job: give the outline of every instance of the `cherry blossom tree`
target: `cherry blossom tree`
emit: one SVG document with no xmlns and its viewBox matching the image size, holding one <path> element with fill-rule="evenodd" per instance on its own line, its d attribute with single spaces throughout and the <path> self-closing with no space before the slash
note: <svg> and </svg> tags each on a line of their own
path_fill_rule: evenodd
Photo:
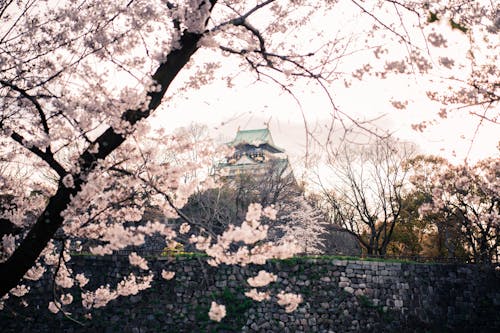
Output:
<svg viewBox="0 0 500 333">
<path fill-rule="evenodd" d="M 420 208 L 420 213 L 425 216 L 441 212 L 455 218 L 449 221 L 458 224 L 467 248 L 475 262 L 489 262 L 498 260 L 500 241 L 499 233 L 500 219 L 500 189 L 498 181 L 500 174 L 500 161 L 497 157 L 478 161 L 473 167 L 466 164 L 458 165 L 449 164 L 439 172 L 434 174 L 430 182 L 434 184 L 431 191 L 431 202 L 423 204 Z M 417 169 L 412 181 L 417 184 L 425 181 L 425 174 Z"/>
<path fill-rule="evenodd" d="M 0 31 L 1 101 L 0 127 L 2 146 L 2 161 L 10 162 L 25 160 L 30 176 L 21 188 L 11 178 L 2 179 L 1 192 L 11 198 L 13 202 L 2 202 L 2 219 L 19 228 L 19 233 L 2 235 L 2 262 L 0 266 L 0 294 L 21 296 L 30 290 L 20 281 L 39 278 L 46 270 L 41 264 L 52 266 L 57 285 L 66 289 L 78 283 L 82 288 L 87 281 L 83 273 L 73 272 L 66 266 L 73 239 L 93 239 L 99 244 L 89 249 L 95 255 L 105 255 L 132 245 L 140 245 L 148 234 L 159 233 L 169 240 L 176 235 L 174 230 L 154 220 L 140 226 L 132 224 L 143 216 L 146 200 L 161 208 L 166 217 L 175 217 L 194 189 L 213 186 L 202 178 L 182 177 L 205 168 L 214 151 L 210 145 L 199 150 L 196 163 L 184 157 L 192 150 L 193 144 L 184 135 L 167 135 L 160 130 L 151 129 L 145 121 L 160 105 L 167 90 L 178 73 L 189 64 L 193 54 L 201 48 L 217 47 L 230 53 L 232 47 L 257 47 L 253 61 L 259 57 L 267 61 L 262 65 L 281 72 L 286 62 L 305 76 L 314 77 L 292 55 L 273 53 L 266 45 L 263 35 L 247 21 L 251 16 L 274 2 L 232 4 L 201 0 L 172 3 L 164 1 L 110 1 L 56 3 L 43 1 L 3 1 L 0 8 L 2 27 Z M 116 297 L 133 294 L 149 286 L 152 274 L 137 277 L 133 275 L 126 278 L 113 290 L 105 286 L 83 294 L 84 307 L 100 307 Z M 299 3 L 288 8 L 277 5 L 271 8 L 276 17 L 286 17 Z M 135 253 L 130 255 L 130 264 L 147 271 L 147 263 Z M 49 307 L 55 312 L 72 297 L 64 297 L 64 302 L 56 300 Z M 181 163 L 171 163 L 160 159 L 168 153 L 176 156 Z M 192 89 L 208 78 L 208 74 L 189 81 Z M 43 175 L 49 175 L 56 181 L 39 184 Z M 291 252 L 278 248 L 278 257 Z M 235 44 L 234 33 L 243 38 Z M 207 65 L 209 71 L 217 66 Z"/>
<path fill-rule="evenodd" d="M 65 264 L 75 239 L 86 238 L 98 242 L 90 251 L 101 255 L 142 243 L 145 236 L 156 232 L 171 240 L 177 232 L 156 221 L 134 227 L 133 222 L 142 219 L 145 201 L 156 203 L 167 217 L 175 217 L 194 189 L 214 186 L 209 180 L 182 176 L 202 173 L 214 151 L 208 146 L 200 151 L 198 164 L 184 158 L 192 148 L 192 143 L 181 135 L 169 135 L 148 126 L 147 119 L 161 108 L 168 108 L 168 97 L 196 90 L 214 78 L 221 63 L 219 56 L 232 56 L 244 72 L 251 72 L 258 80 L 268 80 L 294 96 L 293 83 L 300 79 L 319 86 L 329 98 L 334 119 L 356 121 L 337 108 L 327 85 L 340 77 L 339 61 L 356 52 L 351 47 L 351 31 L 336 36 L 309 31 L 311 22 L 337 5 L 337 1 L 282 1 L 274 0 L 252 1 L 178 0 L 81 1 L 8 0 L 0 2 L 0 122 L 1 162 L 11 169 L 16 162 L 24 163 L 27 176 L 21 188 L 11 176 L 2 176 L 0 192 L 13 200 L 2 201 L 1 219 L 16 226 L 16 231 L 2 235 L 0 274 L 0 295 L 22 296 L 28 291 L 22 280 L 39 278 L 46 270 L 45 265 L 51 266 L 57 284 L 63 288 L 76 284 L 86 286 L 87 278 L 80 272 L 72 272 Z M 417 57 L 412 42 L 377 16 L 378 10 L 390 6 L 420 18 L 430 14 L 439 17 L 452 14 L 451 22 L 468 31 L 479 25 L 485 35 L 498 26 L 494 7 L 460 6 L 452 0 L 449 6 L 429 6 L 426 2 L 377 1 L 372 12 L 354 0 L 347 3 L 370 17 L 378 28 L 382 28 L 412 50 L 403 62 L 430 71 L 428 63 Z M 127 276 L 114 290 L 104 287 L 83 294 L 84 307 L 104 306 L 110 299 L 131 294 L 148 287 L 151 277 L 146 271 L 143 276 Z M 225 242 L 247 236 L 257 240 L 266 233 L 256 221 L 247 224 L 246 229 L 230 229 L 217 248 L 203 241 L 216 262 L 243 262 L 220 256 L 216 250 L 225 249 Z M 290 310 L 295 308 L 300 299 L 284 293 L 279 301 Z M 49 305 L 52 311 L 60 310 L 72 298 L 66 294 Z M 489 81 L 478 90 L 497 94 L 498 85 Z M 183 163 L 170 163 L 159 158 L 168 153 L 177 155 Z M 291 252 L 279 248 L 262 252 L 281 257 Z M 130 263 L 144 269 L 148 264 L 131 254 Z M 482 84 L 481 65 L 469 73 Z M 221 319 L 224 308 L 213 306 L 213 317 Z M 296 43 L 304 31 L 309 35 L 309 43 Z M 398 66 L 387 65 L 382 72 L 401 71 Z M 495 67 L 489 66 L 487 79 L 495 78 Z M 172 84 L 178 76 L 183 83 L 173 91 Z M 231 85 L 234 76 L 226 74 L 221 77 Z M 290 38 L 292 29 L 299 37 Z"/>
<path fill-rule="evenodd" d="M 429 155 L 417 155 L 408 162 L 408 168 L 410 168 L 412 174 L 409 179 L 412 185 L 412 191 L 407 198 L 413 201 L 410 205 L 410 210 L 416 223 L 425 227 L 423 231 L 425 236 L 429 237 L 428 242 L 430 246 L 427 250 L 431 252 L 426 255 L 431 256 L 454 258 L 463 258 L 467 256 L 464 246 L 466 243 L 460 230 L 461 228 L 454 215 L 442 210 L 431 213 L 429 211 L 424 215 L 420 214 L 420 207 L 424 204 L 429 204 L 432 200 L 432 194 L 435 188 L 441 185 L 434 182 L 437 176 L 447 171 L 450 165 L 449 161 L 441 157 Z M 427 242 L 423 238 L 421 245 Z M 417 183 L 416 178 L 417 176 L 419 180 Z"/>
<path fill-rule="evenodd" d="M 277 225 L 275 226 L 277 234 L 281 234 L 278 243 L 291 239 L 295 240 L 298 244 L 303 254 L 316 254 L 324 252 L 324 238 L 326 233 L 325 222 L 321 212 L 312 207 L 302 195 L 297 195 L 282 201 L 278 206 Z"/>
<path fill-rule="evenodd" d="M 373 29 L 367 32 L 368 36 L 372 41 L 373 52 L 378 61 L 370 60 L 353 73 L 353 79 L 361 80 L 367 76 L 382 78 L 392 78 L 396 76 L 407 75 L 415 80 L 425 79 L 425 90 L 428 98 L 439 103 L 439 109 L 434 119 L 423 121 L 414 125 L 414 129 L 421 131 L 453 112 L 465 110 L 479 117 L 481 121 L 498 124 L 500 114 L 498 106 L 500 100 L 499 81 L 500 73 L 497 65 L 500 53 L 498 49 L 499 41 L 500 18 L 497 6 L 489 1 L 465 1 L 457 0 L 435 1 L 390 1 L 366 2 L 352 0 L 351 2 L 359 8 L 365 16 L 370 17 L 374 23 Z M 412 101 L 402 100 L 397 96 L 393 96 L 392 105 L 397 109 L 405 109 Z M 394 43 L 405 43 L 405 48 L 393 47 Z M 381 38 L 387 41 L 382 44 L 376 44 Z M 351 84 L 353 80 L 347 80 L 346 84 Z"/>
</svg>

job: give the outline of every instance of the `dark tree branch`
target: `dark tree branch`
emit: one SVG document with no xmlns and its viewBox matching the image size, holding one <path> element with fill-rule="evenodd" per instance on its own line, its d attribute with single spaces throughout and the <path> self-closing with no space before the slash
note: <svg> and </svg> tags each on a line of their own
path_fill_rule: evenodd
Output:
<svg viewBox="0 0 500 333">
<path fill-rule="evenodd" d="M 49 129 L 46 117 L 42 107 L 36 98 L 28 93 L 25 89 L 23 89 L 12 83 L 4 80 L 0 80 L 0 84 L 4 86 L 8 87 L 17 92 L 24 98 L 28 99 L 34 106 L 38 112 L 43 129 L 46 134 L 49 134 Z"/>
<path fill-rule="evenodd" d="M 39 157 L 49 165 L 60 177 L 64 177 L 67 173 L 63 166 L 56 160 L 55 161 L 53 154 L 48 147 L 45 152 L 39 148 L 35 146 L 31 146 L 27 144 L 25 138 L 21 135 L 16 132 L 12 132 L 11 137 L 12 139 Z"/>
</svg>

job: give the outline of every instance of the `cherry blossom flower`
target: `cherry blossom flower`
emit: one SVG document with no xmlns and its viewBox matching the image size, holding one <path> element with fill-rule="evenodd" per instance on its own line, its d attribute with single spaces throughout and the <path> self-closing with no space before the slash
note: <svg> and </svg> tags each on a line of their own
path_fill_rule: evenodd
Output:
<svg viewBox="0 0 500 333">
<path fill-rule="evenodd" d="M 263 270 L 259 271 L 258 275 L 252 278 L 247 279 L 247 281 L 251 287 L 262 287 L 267 285 L 272 282 L 274 282 L 277 280 L 277 276 L 271 273 L 270 273 Z"/>
<path fill-rule="evenodd" d="M 88 283 L 89 279 L 85 277 L 86 276 L 82 273 L 80 273 L 75 276 L 75 280 L 77 280 L 79 284 L 80 287 L 83 287 Z"/>
<path fill-rule="evenodd" d="M 84 308 L 89 309 L 93 307 L 96 308 L 104 307 L 106 305 L 111 301 L 117 298 L 118 296 L 117 292 L 110 289 L 109 285 L 99 287 L 96 291 L 92 292 L 90 291 L 82 293 L 82 304 Z"/>
<path fill-rule="evenodd" d="M 24 278 L 26 279 L 35 281 L 40 279 L 43 275 L 46 270 L 40 263 L 37 263 L 36 266 L 32 267 L 25 275 Z"/>
<path fill-rule="evenodd" d="M 181 225 L 179 231 L 181 234 L 185 234 L 188 233 L 191 227 L 190 226 L 188 223 L 184 223 L 182 224 Z"/>
<path fill-rule="evenodd" d="M 271 220 L 276 220 L 277 212 L 278 211 L 274 208 L 274 204 L 273 206 L 269 206 L 263 209 L 262 214 L 264 216 L 270 219 Z"/>
<path fill-rule="evenodd" d="M 278 304 L 284 307 L 285 307 L 285 312 L 289 313 L 295 311 L 300 303 L 302 302 L 302 296 L 300 295 L 295 294 L 291 293 L 286 293 L 282 291 L 277 295 L 278 300 Z"/>
<path fill-rule="evenodd" d="M 30 288 L 25 285 L 20 285 L 10 290 L 10 292 L 11 294 L 17 297 L 21 297 L 25 295 L 29 292 Z"/>
<path fill-rule="evenodd" d="M 74 180 L 72 175 L 70 174 L 68 174 L 63 177 L 62 181 L 65 187 L 69 188 L 73 188 L 74 186 Z"/>
<path fill-rule="evenodd" d="M 167 280 L 171 280 L 175 276 L 175 272 L 162 270 L 162 271 L 161 275 L 163 279 Z"/>
<path fill-rule="evenodd" d="M 148 268 L 147 261 L 136 253 L 135 252 L 131 252 L 129 256 L 129 261 L 131 265 L 136 266 L 144 270 L 147 270 Z"/>
<path fill-rule="evenodd" d="M 72 303 L 73 301 L 73 296 L 69 293 L 61 295 L 60 299 L 62 304 L 64 305 L 68 305 Z"/>
<path fill-rule="evenodd" d="M 248 210 L 246 216 L 246 221 L 252 222 L 256 222 L 259 221 L 262 213 L 262 207 L 260 204 L 256 203 L 253 203 L 249 205 Z"/>
<path fill-rule="evenodd" d="M 55 279 L 56 284 L 61 287 L 64 288 L 69 288 L 73 287 L 74 283 L 74 281 L 72 277 L 71 276 L 71 271 L 63 264 L 65 263 L 61 263 Z"/>
<path fill-rule="evenodd" d="M 48 306 L 49 311 L 50 311 L 55 314 L 57 314 L 59 311 L 60 305 L 59 303 L 52 301 L 51 301 Z M 55 304 L 57 303 L 57 305 Z"/>
<path fill-rule="evenodd" d="M 270 299 L 270 295 L 269 292 L 258 292 L 257 289 L 252 289 L 249 291 L 245 292 L 245 295 L 250 298 L 256 301 L 260 302 L 264 300 L 268 300 Z"/>
<path fill-rule="evenodd" d="M 151 283 L 153 279 L 153 275 L 152 274 L 138 278 L 133 274 L 131 273 L 118 284 L 116 290 L 116 294 L 119 296 L 123 296 L 136 295 L 140 291 L 149 288 Z"/>
<path fill-rule="evenodd" d="M 212 301 L 211 304 L 211 306 L 208 314 L 210 319 L 215 321 L 220 322 L 226 315 L 226 309 L 224 305 L 220 305 L 218 304 L 214 301 Z"/>
<path fill-rule="evenodd" d="M 15 236 L 14 236 L 10 234 L 4 234 L 2 238 L 2 247 L 3 249 L 2 254 L 7 258 L 14 252 L 15 246 Z"/>
</svg>

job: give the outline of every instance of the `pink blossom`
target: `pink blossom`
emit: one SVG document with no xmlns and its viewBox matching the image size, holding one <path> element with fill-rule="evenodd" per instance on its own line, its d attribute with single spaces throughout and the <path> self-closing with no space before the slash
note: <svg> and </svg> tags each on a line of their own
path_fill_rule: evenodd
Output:
<svg viewBox="0 0 500 333">
<path fill-rule="evenodd" d="M 220 322 L 226 315 L 226 309 L 224 305 L 220 305 L 213 301 L 212 301 L 210 310 L 208 314 L 210 319 L 215 321 Z"/>
<path fill-rule="evenodd" d="M 284 293 L 282 290 L 277 296 L 278 300 L 278 304 L 285 307 L 285 312 L 289 313 L 295 311 L 295 310 L 302 301 L 302 299 L 301 295 L 299 295 L 291 293 Z"/>
<path fill-rule="evenodd" d="M 129 261 L 131 265 L 136 266 L 144 270 L 147 270 L 148 268 L 147 261 L 136 253 L 135 252 L 131 252 L 129 256 Z"/>
<path fill-rule="evenodd" d="M 181 234 L 185 234 L 188 233 L 191 227 L 190 226 L 188 223 L 184 223 L 182 224 L 181 225 L 179 231 Z"/>
<path fill-rule="evenodd" d="M 24 278 L 26 279 L 35 281 L 41 278 L 46 270 L 44 267 L 43 267 L 38 263 L 33 267 L 25 274 Z"/>
<path fill-rule="evenodd" d="M 262 207 L 260 204 L 256 203 L 253 203 L 248 206 L 248 210 L 246 216 L 246 221 L 252 222 L 256 222 L 260 220 L 261 215 L 262 211 Z"/>
<path fill-rule="evenodd" d="M 270 298 L 269 292 L 259 292 L 255 289 L 251 289 L 250 291 L 246 292 L 245 293 L 246 296 L 256 301 L 260 302 L 264 300 L 269 300 Z"/>
<path fill-rule="evenodd" d="M 69 188 L 73 188 L 74 186 L 74 180 L 72 175 L 70 174 L 68 174 L 63 177 L 62 181 L 65 187 Z"/>
<path fill-rule="evenodd" d="M 140 291 L 149 288 L 153 278 L 153 274 L 145 276 L 138 278 L 133 274 L 131 273 L 118 284 L 116 290 L 116 294 L 119 296 L 123 296 L 136 295 Z"/>
<path fill-rule="evenodd" d="M 71 271 L 62 263 L 59 268 L 58 272 L 56 276 L 55 281 L 57 285 L 62 287 L 63 288 L 69 288 L 73 287 L 74 283 L 74 281 L 71 276 Z"/>
<path fill-rule="evenodd" d="M 73 296 L 69 293 L 61 295 L 60 299 L 62 304 L 64 305 L 68 305 L 72 303 L 73 299 Z"/>
<path fill-rule="evenodd" d="M 247 279 L 247 281 L 251 287 L 262 287 L 267 285 L 272 282 L 274 282 L 277 280 L 277 276 L 271 273 L 269 273 L 263 270 L 259 271 L 258 275 L 252 278 Z"/>
<path fill-rule="evenodd" d="M 273 206 L 269 206 L 263 209 L 262 214 L 264 216 L 270 219 L 271 220 L 276 220 L 277 212 L 278 211 L 274 208 L 274 204 Z"/>
<path fill-rule="evenodd" d="M 82 273 L 80 273 L 76 275 L 75 278 L 78 282 L 81 288 L 82 287 L 83 287 L 88 283 L 89 279 L 85 277 L 86 276 Z"/>
<path fill-rule="evenodd" d="M 162 270 L 161 276 L 166 280 L 170 280 L 175 277 L 175 272 Z"/>
<path fill-rule="evenodd" d="M 82 304 L 84 308 L 89 309 L 93 307 L 96 308 L 102 307 L 106 305 L 112 300 L 116 299 L 119 295 L 115 291 L 111 291 L 109 285 L 99 287 L 96 291 L 92 292 L 91 291 L 82 293 Z"/>
<path fill-rule="evenodd" d="M 60 304 L 56 302 L 52 301 L 51 301 L 48 306 L 48 308 L 52 313 L 57 314 L 59 312 Z"/>
<path fill-rule="evenodd" d="M 25 295 L 29 292 L 30 288 L 25 285 L 19 285 L 14 288 L 10 290 L 10 293 L 15 296 L 17 297 L 21 297 Z"/>
<path fill-rule="evenodd" d="M 15 248 L 15 236 L 14 236 L 10 234 L 4 234 L 2 238 L 2 243 L 3 251 L 0 253 L 6 258 L 7 258 L 14 252 Z M 0 260 L 1 263 L 4 260 Z"/>
</svg>

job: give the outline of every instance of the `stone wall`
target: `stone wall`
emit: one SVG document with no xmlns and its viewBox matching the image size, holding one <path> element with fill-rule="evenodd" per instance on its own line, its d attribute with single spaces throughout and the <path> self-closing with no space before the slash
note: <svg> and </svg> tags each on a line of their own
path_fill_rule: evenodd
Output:
<svg viewBox="0 0 500 333">
<path fill-rule="evenodd" d="M 246 279 L 256 274 L 263 267 L 223 267 L 216 269 L 205 264 L 205 257 L 193 258 L 161 259 L 150 261 L 150 266 L 159 275 L 162 269 L 177 271 L 175 278 L 169 281 L 156 278 L 151 288 L 135 296 L 119 298 L 104 308 L 92 310 L 92 321 L 85 319 L 78 292 L 74 291 L 76 305 L 68 307 L 74 318 L 84 322 L 86 326 L 81 327 L 60 314 L 54 315 L 46 309 L 52 290 L 51 284 L 41 281 L 34 283 L 28 299 L 29 305 L 25 307 L 12 297 L 0 313 L 1 332 L 239 332 L 476 332 L 500 332 L 500 273 L 492 268 L 473 265 L 441 264 L 416 264 L 324 259 L 293 259 L 268 263 L 264 268 L 277 274 L 279 279 L 268 288 L 275 293 L 283 290 L 302 294 L 304 301 L 294 313 L 287 314 L 276 302 L 276 297 L 260 303 L 247 298 L 242 294 L 249 289 Z M 75 257 L 71 266 L 75 272 L 84 272 L 98 283 L 108 283 L 113 286 L 117 280 L 131 271 L 126 257 Z M 228 314 L 220 324 L 210 321 L 207 314 L 212 299 L 226 306 Z"/>
</svg>

